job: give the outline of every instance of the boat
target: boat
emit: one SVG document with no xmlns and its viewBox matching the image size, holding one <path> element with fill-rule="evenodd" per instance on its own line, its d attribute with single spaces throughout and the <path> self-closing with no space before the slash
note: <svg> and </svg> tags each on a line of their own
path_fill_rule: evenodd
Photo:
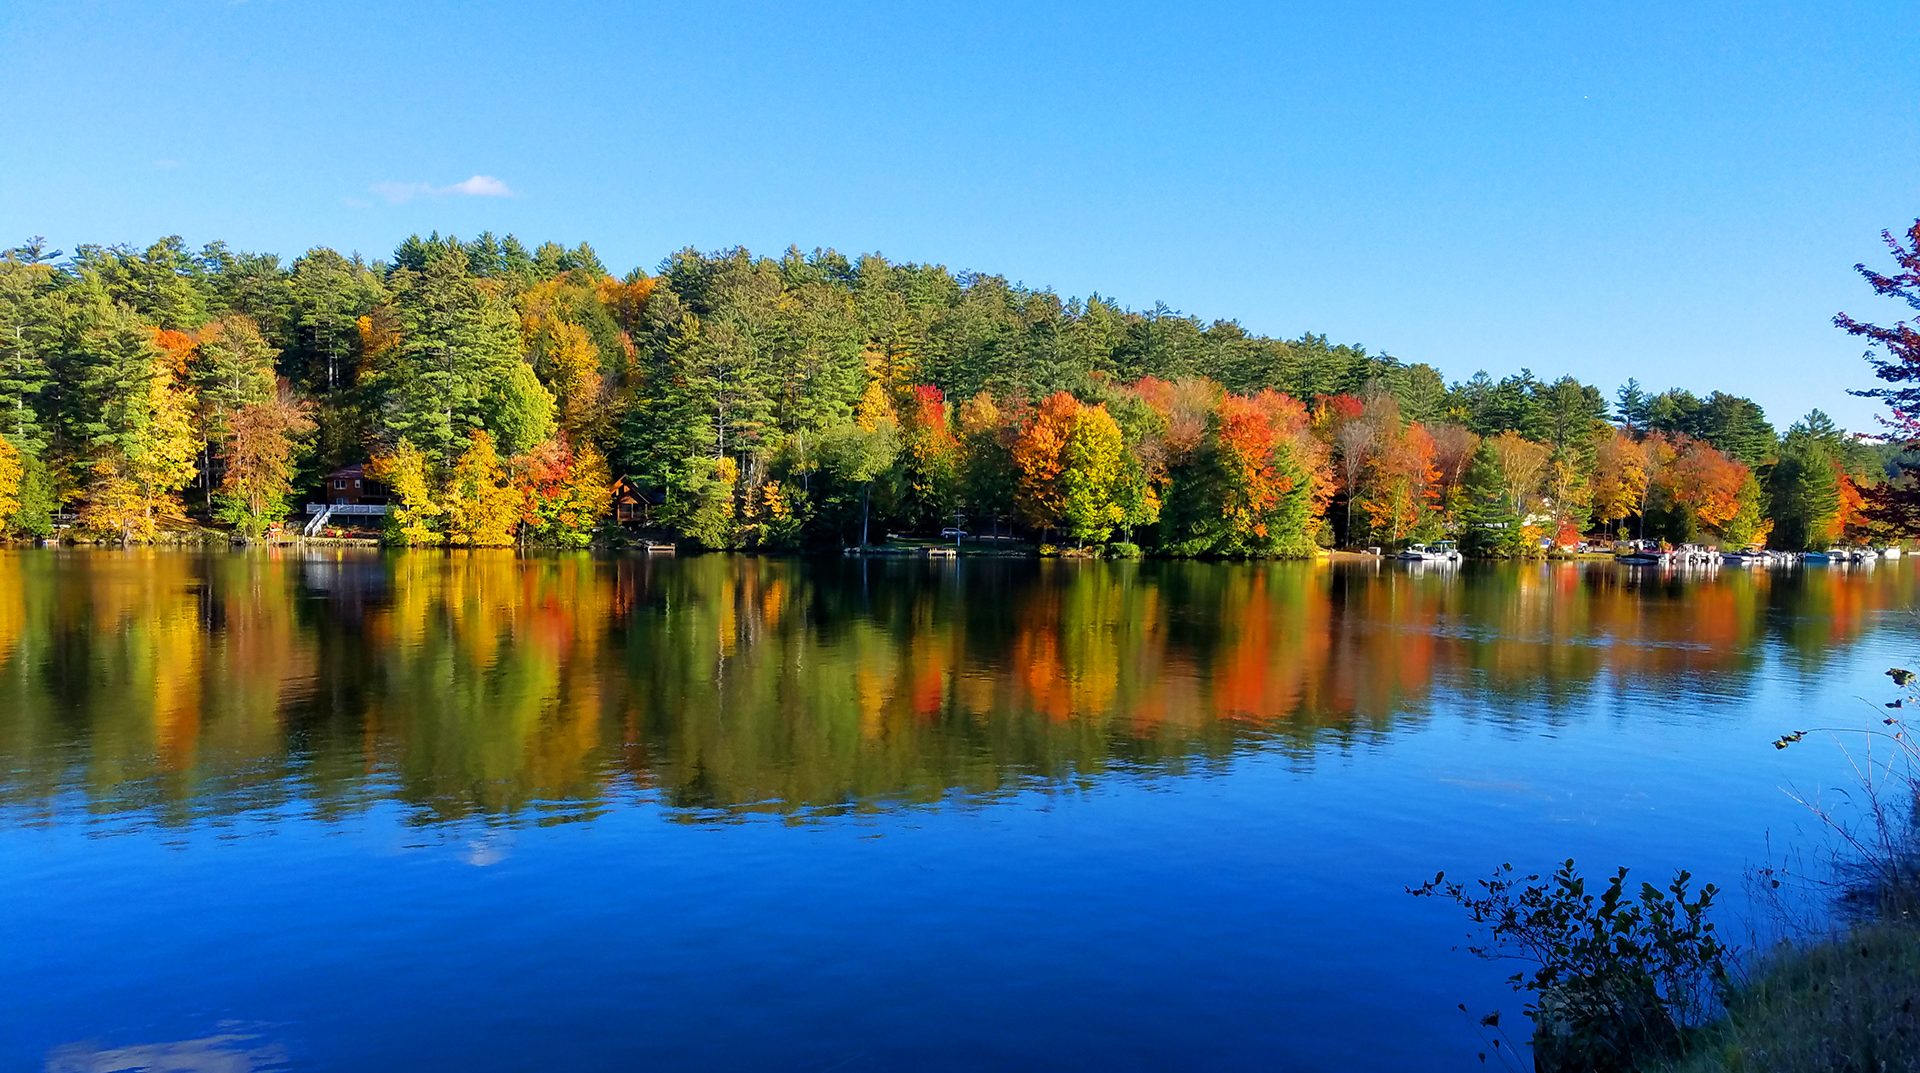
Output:
<svg viewBox="0 0 1920 1073">
<path fill-rule="evenodd" d="M 1773 565 L 1773 558 L 1766 551 L 1751 549 L 1742 550 L 1723 554 L 1722 559 L 1725 564 L 1730 565 L 1751 567 L 1756 566 L 1764 567 Z"/>
<path fill-rule="evenodd" d="M 1800 559 L 1801 563 L 1818 565 L 1825 564 L 1831 561 L 1830 553 L 1823 551 L 1814 551 L 1810 550 L 1800 553 Z"/>
<path fill-rule="evenodd" d="M 1710 548 L 1694 544 L 1686 544 L 1670 554 L 1670 561 L 1679 565 L 1695 567 L 1718 567 L 1723 559 L 1716 548 Z"/>
<path fill-rule="evenodd" d="M 1402 561 L 1415 562 L 1459 562 L 1463 558 L 1454 541 L 1444 540 L 1429 545 L 1422 543 L 1412 544 L 1397 554 L 1396 558 Z"/>
<path fill-rule="evenodd" d="M 1879 550 L 1879 557 L 1885 559 L 1897 559 L 1901 557 L 1902 553 L 1902 548 L 1898 545 L 1890 545 Z"/>
<path fill-rule="evenodd" d="M 1636 541 L 1626 546 L 1625 550 L 1615 556 L 1615 561 L 1620 564 L 1632 566 L 1663 565 L 1671 561 L 1671 553 L 1651 541 Z"/>
</svg>

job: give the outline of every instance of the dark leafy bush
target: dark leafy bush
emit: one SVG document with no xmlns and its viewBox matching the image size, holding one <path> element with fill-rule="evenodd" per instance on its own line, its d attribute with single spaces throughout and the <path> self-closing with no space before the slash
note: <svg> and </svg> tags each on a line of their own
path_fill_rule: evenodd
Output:
<svg viewBox="0 0 1920 1073">
<path fill-rule="evenodd" d="M 1685 1031 L 1713 1016 L 1725 994 L 1732 949 L 1720 941 L 1708 913 L 1719 890 L 1710 883 L 1690 894 L 1691 874 L 1681 870 L 1664 889 L 1645 883 L 1630 894 L 1625 867 L 1616 871 L 1596 894 L 1568 859 L 1550 876 L 1518 875 L 1510 864 L 1472 885 L 1447 881 L 1443 873 L 1408 892 L 1421 897 L 1441 897 L 1461 904 L 1486 936 L 1468 949 L 1487 959 L 1513 959 L 1532 966 L 1508 978 L 1516 990 L 1533 996 L 1525 1009 L 1534 1024 L 1535 1063 L 1539 1070 L 1626 1071 L 1679 1053 Z"/>
</svg>

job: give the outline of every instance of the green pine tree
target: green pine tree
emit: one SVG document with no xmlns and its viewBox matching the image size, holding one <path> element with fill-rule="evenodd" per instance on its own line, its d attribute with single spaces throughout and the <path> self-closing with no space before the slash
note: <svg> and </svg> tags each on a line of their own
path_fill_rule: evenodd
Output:
<svg viewBox="0 0 1920 1073">
<path fill-rule="evenodd" d="M 1522 520 L 1514 510 L 1512 497 L 1502 476 L 1492 448 L 1484 443 L 1476 453 L 1463 481 L 1463 492 L 1466 502 L 1461 547 L 1464 554 L 1478 558 L 1513 558 L 1523 554 L 1525 541 L 1522 531 Z"/>
</svg>

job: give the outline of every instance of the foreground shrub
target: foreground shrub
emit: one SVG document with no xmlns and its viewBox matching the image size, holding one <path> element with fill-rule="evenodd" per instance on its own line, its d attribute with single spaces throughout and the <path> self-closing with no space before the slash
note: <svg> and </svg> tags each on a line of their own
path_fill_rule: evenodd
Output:
<svg viewBox="0 0 1920 1073">
<path fill-rule="evenodd" d="M 1719 890 L 1710 883 L 1690 897 L 1690 874 L 1680 870 L 1664 890 L 1646 882 L 1632 895 L 1626 887 L 1627 869 L 1621 867 L 1595 895 L 1569 859 L 1549 877 L 1517 875 L 1510 864 L 1472 886 L 1446 880 L 1444 873 L 1408 892 L 1418 897 L 1442 897 L 1460 904 L 1487 933 L 1487 941 L 1468 948 L 1483 959 L 1513 959 L 1532 966 L 1508 978 L 1515 990 L 1534 996 L 1525 1009 L 1534 1025 L 1534 1058 L 1538 1070 L 1629 1071 L 1679 1054 L 1684 1030 L 1711 1017 L 1725 988 L 1732 950 L 1721 942 L 1707 914 Z"/>
</svg>

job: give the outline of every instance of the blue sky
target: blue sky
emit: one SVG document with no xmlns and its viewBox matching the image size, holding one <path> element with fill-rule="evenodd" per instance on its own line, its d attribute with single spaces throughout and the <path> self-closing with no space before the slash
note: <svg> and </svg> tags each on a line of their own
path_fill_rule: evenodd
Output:
<svg viewBox="0 0 1920 1073">
<path fill-rule="evenodd" d="M 1137 308 L 1154 303 L 1284 336 L 1308 330 L 1437 365 L 1452 379 L 1531 366 L 1537 373 L 1751 394 L 1781 426 L 1814 405 L 1860 427 L 1873 409 L 1843 392 L 1868 382 L 1859 347 L 1828 324 L 1837 309 L 1889 319 L 1850 269 L 1920 214 L 1920 25 L 1911 2 L 1853 6 L 1564 4 L 1459 8 L 1381 3 L 1353 13 L 1262 4 L 358 4 L 272 0 L 127 4 L 18 1 L 0 7 L 0 238 L 143 243 L 168 232 L 291 256 L 316 243 L 382 256 L 410 231 L 499 232 L 593 244 L 612 268 L 651 267 L 673 248 L 826 246 L 989 271 L 1072 295 L 1097 290 Z"/>
</svg>

